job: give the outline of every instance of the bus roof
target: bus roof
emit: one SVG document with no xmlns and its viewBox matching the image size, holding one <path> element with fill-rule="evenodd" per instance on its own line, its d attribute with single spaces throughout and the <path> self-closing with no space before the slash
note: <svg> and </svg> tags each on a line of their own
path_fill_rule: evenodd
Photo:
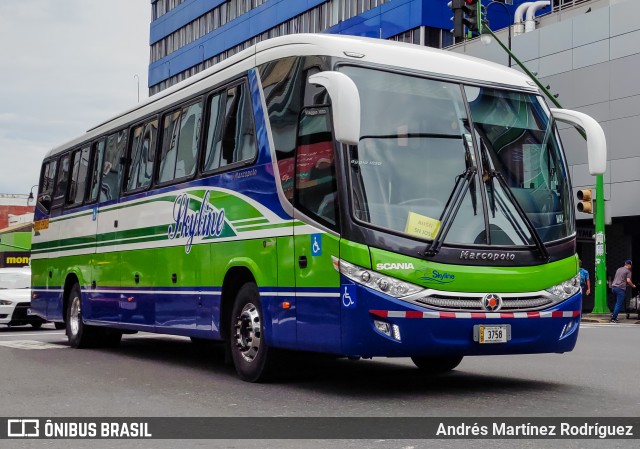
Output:
<svg viewBox="0 0 640 449">
<path fill-rule="evenodd" d="M 176 84 L 121 113 L 90 129 L 85 134 L 48 151 L 46 158 L 99 136 L 111 129 L 118 128 L 178 101 L 184 96 L 189 96 L 220 82 L 220 75 L 230 78 L 246 69 L 245 63 L 250 62 L 251 67 L 255 66 L 255 59 L 258 55 L 276 59 L 287 56 L 297 56 L 314 55 L 331 56 L 413 70 L 434 75 L 499 85 L 506 87 L 536 91 L 528 77 L 519 71 L 481 59 L 452 52 L 418 45 L 373 38 L 328 34 L 291 34 L 260 42 L 181 82 Z"/>
</svg>

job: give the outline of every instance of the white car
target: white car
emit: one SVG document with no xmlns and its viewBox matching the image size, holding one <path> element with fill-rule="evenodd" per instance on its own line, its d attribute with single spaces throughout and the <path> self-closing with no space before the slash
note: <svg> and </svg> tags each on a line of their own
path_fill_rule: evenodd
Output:
<svg viewBox="0 0 640 449">
<path fill-rule="evenodd" d="M 4 324 L 10 326 L 25 325 L 30 324 L 35 328 L 40 328 L 45 321 L 39 317 L 26 314 L 31 304 L 31 271 L 30 267 L 21 267 L 19 268 L 0 268 L 0 324 Z"/>
</svg>

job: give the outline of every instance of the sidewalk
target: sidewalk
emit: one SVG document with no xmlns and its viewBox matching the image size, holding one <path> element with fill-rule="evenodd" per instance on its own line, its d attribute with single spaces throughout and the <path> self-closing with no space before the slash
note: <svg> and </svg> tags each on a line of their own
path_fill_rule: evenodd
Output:
<svg viewBox="0 0 640 449">
<path fill-rule="evenodd" d="M 609 323 L 610 318 L 610 314 L 597 314 L 583 313 L 581 320 L 581 322 L 588 323 Z M 626 313 L 619 313 L 618 318 L 620 324 L 640 324 L 640 320 L 637 313 L 630 313 L 628 320 Z M 612 326 L 616 324 L 611 323 Z"/>
</svg>

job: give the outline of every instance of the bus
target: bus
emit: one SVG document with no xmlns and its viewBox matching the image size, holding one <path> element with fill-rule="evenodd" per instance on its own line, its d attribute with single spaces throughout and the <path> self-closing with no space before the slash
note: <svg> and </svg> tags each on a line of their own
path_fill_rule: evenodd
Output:
<svg viewBox="0 0 640 449">
<path fill-rule="evenodd" d="M 178 84 L 50 151 L 43 160 L 34 222 L 32 255 L 33 313 L 64 328 L 72 348 L 118 345 L 124 333 L 142 331 L 224 342 L 241 380 L 263 381 L 283 369 L 278 353 L 300 351 L 355 358 L 408 357 L 427 374 L 453 370 L 465 356 L 569 352 L 577 342 L 581 308 L 575 222 L 568 165 L 559 136 L 559 121 L 578 128 L 585 134 L 591 174 L 605 172 L 606 142 L 601 126 L 581 112 L 549 108 L 535 84 L 520 72 L 482 60 L 435 49 L 368 38 L 298 34 L 263 41 Z"/>
</svg>

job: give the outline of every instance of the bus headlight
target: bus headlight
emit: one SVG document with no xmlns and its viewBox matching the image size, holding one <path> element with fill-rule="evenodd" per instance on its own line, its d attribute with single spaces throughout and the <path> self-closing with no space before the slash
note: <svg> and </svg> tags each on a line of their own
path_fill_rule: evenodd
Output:
<svg viewBox="0 0 640 449">
<path fill-rule="evenodd" d="M 424 288 L 413 284 L 402 281 L 397 279 L 344 261 L 340 259 L 337 267 L 340 273 L 351 280 L 357 283 L 397 298 L 399 298 L 417 293 L 425 289 Z"/>
<path fill-rule="evenodd" d="M 572 296 L 577 293 L 580 289 L 580 278 L 579 274 L 569 279 L 545 290 L 563 300 Z"/>
</svg>

